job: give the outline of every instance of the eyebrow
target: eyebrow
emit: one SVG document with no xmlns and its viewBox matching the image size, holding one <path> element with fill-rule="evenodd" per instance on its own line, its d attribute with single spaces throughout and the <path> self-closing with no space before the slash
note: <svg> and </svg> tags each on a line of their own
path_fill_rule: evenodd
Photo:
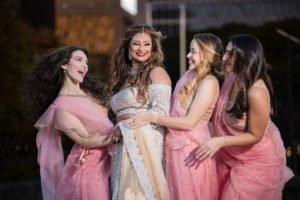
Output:
<svg viewBox="0 0 300 200">
<path fill-rule="evenodd" d="M 74 56 L 74 58 L 85 58 L 82 56 Z"/>
<path fill-rule="evenodd" d="M 134 40 L 131 42 L 141 42 L 138 40 Z M 150 40 L 149 40 L 147 40 L 142 43 L 151 42 Z"/>
<path fill-rule="evenodd" d="M 84 57 L 82 56 L 74 56 L 74 59 L 79 58 L 84 59 Z M 86 62 L 88 62 L 88 59 L 86 59 Z"/>
</svg>

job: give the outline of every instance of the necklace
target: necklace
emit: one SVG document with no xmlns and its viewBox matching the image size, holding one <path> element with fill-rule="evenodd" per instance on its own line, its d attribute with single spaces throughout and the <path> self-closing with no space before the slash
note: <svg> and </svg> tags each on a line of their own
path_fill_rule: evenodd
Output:
<svg viewBox="0 0 300 200">
<path fill-rule="evenodd" d="M 129 70 L 129 74 L 131 75 L 135 75 L 139 73 L 140 69 L 136 67 L 131 67 Z"/>
</svg>

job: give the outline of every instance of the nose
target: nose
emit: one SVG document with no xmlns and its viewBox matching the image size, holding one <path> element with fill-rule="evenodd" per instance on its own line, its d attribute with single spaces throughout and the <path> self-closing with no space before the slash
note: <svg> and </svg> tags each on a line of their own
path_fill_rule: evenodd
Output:
<svg viewBox="0 0 300 200">
<path fill-rule="evenodd" d="M 191 53 L 190 52 L 185 56 L 188 58 L 192 57 L 191 56 Z"/>
<path fill-rule="evenodd" d="M 222 58 L 223 61 L 226 61 L 228 59 L 228 55 L 229 54 L 225 53 Z"/>
<path fill-rule="evenodd" d="M 145 44 L 140 44 L 138 48 L 139 51 L 143 51 L 148 48 L 146 46 Z"/>
<path fill-rule="evenodd" d="M 88 70 L 88 64 L 85 62 L 83 62 L 82 67 L 86 70 Z"/>
</svg>

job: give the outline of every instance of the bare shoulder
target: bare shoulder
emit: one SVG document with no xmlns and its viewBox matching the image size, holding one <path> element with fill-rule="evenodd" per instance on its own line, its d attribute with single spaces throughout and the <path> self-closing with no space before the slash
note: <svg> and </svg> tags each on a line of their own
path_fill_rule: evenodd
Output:
<svg viewBox="0 0 300 200">
<path fill-rule="evenodd" d="M 152 84 L 164 84 L 172 86 L 171 85 L 171 80 L 168 74 L 164 68 L 159 66 L 154 68 L 150 71 L 150 77 Z"/>
<path fill-rule="evenodd" d="M 271 108 L 269 102 L 268 95 L 265 90 L 259 87 L 252 87 L 248 90 L 247 97 L 248 95 L 249 112 L 251 112 L 258 116 L 263 115 L 269 116 L 271 112 Z"/>
<path fill-rule="evenodd" d="M 206 87 L 219 88 L 219 83 L 216 77 L 212 75 L 208 75 L 202 79 L 198 87 L 204 86 Z"/>
<path fill-rule="evenodd" d="M 249 104 L 255 103 L 259 103 L 266 102 L 268 101 L 268 97 L 266 93 L 267 92 L 262 89 L 263 88 L 256 87 L 251 87 L 249 91 L 248 89 L 248 95 L 247 93 Z"/>
</svg>

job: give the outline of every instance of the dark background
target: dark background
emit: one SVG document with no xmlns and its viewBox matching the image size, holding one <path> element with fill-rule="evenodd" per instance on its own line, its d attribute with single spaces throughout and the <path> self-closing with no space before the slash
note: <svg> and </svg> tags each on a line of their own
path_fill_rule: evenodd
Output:
<svg viewBox="0 0 300 200">
<path fill-rule="evenodd" d="M 24 99 L 23 89 L 26 78 L 33 65 L 34 60 L 42 53 L 54 48 L 64 45 L 54 34 L 54 6 L 53 1 L 24 0 L 17 4 L 12 1 L 0 1 L 0 101 L 0 199 L 40 199 L 39 172 L 39 167 L 36 160 L 37 152 L 35 141 L 36 131 L 33 127 L 34 122 L 29 108 Z M 227 24 L 217 28 L 191 31 L 187 31 L 187 52 L 193 35 L 200 32 L 210 32 L 219 36 L 223 41 L 225 46 L 231 35 L 243 33 L 254 34 L 264 45 L 266 59 L 271 67 L 270 72 L 278 103 L 278 109 L 277 114 L 273 119 L 279 128 L 286 147 L 291 147 L 292 155 L 288 157 L 288 164 L 293 170 L 296 175 L 286 186 L 284 193 L 284 199 L 299 199 L 300 149 L 299 125 L 300 121 L 300 45 L 293 42 L 283 37 L 276 32 L 277 27 L 300 39 L 300 20 L 291 18 L 285 20 L 268 22 L 258 26 L 250 26 L 243 24 Z M 174 85 L 179 77 L 178 67 L 179 63 L 178 40 L 178 35 L 168 37 L 162 42 L 165 54 L 165 65 Z M 91 62 L 91 70 L 94 75 L 99 76 L 102 81 L 106 81 L 105 75 L 97 70 L 96 63 Z M 70 147 L 71 143 L 67 138 L 63 139 L 67 152 Z"/>
</svg>

